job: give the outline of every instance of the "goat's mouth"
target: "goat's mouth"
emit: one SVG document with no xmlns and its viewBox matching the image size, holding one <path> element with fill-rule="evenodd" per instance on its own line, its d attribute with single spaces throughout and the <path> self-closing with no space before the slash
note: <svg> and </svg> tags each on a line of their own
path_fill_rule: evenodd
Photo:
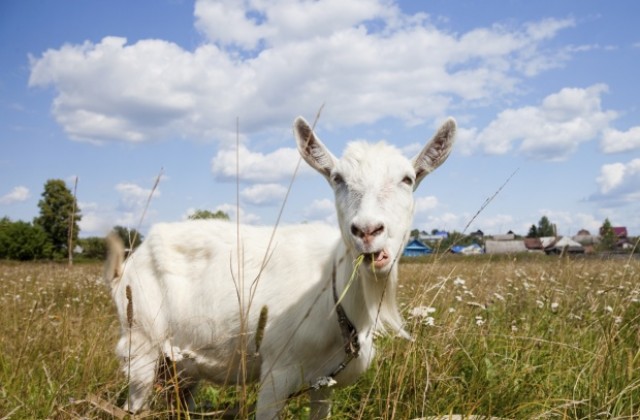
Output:
<svg viewBox="0 0 640 420">
<path fill-rule="evenodd" d="M 364 253 L 364 263 L 368 264 L 372 264 L 377 270 L 383 268 L 389 264 L 391 260 L 389 253 L 383 249 L 383 250 L 371 253 Z"/>
</svg>

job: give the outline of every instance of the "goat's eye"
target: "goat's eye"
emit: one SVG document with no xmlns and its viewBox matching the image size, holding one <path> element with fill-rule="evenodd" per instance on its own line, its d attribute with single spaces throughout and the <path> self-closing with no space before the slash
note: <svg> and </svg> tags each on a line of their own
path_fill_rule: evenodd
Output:
<svg viewBox="0 0 640 420">
<path fill-rule="evenodd" d="M 333 184 L 337 186 L 344 184 L 344 180 L 342 176 L 339 174 L 334 174 L 331 179 L 332 179 Z"/>
<path fill-rule="evenodd" d="M 405 176 L 401 182 L 411 187 L 413 186 L 414 182 L 413 178 L 412 178 L 409 176 Z"/>
</svg>

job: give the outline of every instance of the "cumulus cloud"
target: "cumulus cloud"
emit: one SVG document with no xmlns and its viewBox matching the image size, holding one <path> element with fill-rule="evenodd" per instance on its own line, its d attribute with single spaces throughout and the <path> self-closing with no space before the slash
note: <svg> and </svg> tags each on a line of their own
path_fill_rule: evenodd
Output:
<svg viewBox="0 0 640 420">
<path fill-rule="evenodd" d="M 109 209 L 94 202 L 79 202 L 78 205 L 82 214 L 82 218 L 79 223 L 79 225 L 82 234 L 88 234 L 104 235 L 116 224 L 115 221 L 117 217 L 113 209 Z"/>
<path fill-rule="evenodd" d="M 597 138 L 618 115 L 615 111 L 603 110 L 601 104 L 601 95 L 609 90 L 605 84 L 597 84 L 586 88 L 565 88 L 546 97 L 539 106 L 530 106 L 502 111 L 495 120 L 483 129 L 478 131 L 475 137 L 467 135 L 475 133 L 474 129 L 469 129 L 463 139 L 463 149 L 468 152 L 478 148 L 489 154 L 506 154 L 516 147 L 518 152 L 532 159 L 555 161 L 563 160 L 573 153 L 581 143 Z"/>
<path fill-rule="evenodd" d="M 240 195 L 243 201 L 249 204 L 262 206 L 263 205 L 272 205 L 281 204 L 287 192 L 287 188 L 280 184 L 274 183 L 267 184 L 256 184 L 241 190 Z"/>
<path fill-rule="evenodd" d="M 11 191 L 4 195 L 0 197 L 0 204 L 9 204 L 26 201 L 30 196 L 30 192 L 28 188 L 23 186 L 15 186 Z"/>
<path fill-rule="evenodd" d="M 626 131 L 620 131 L 612 128 L 604 130 L 600 145 L 603 152 L 606 153 L 618 153 L 625 152 L 637 149 L 640 149 L 640 126 L 635 126 Z"/>
<path fill-rule="evenodd" d="M 427 196 L 425 197 L 415 197 L 415 213 L 421 213 L 426 212 L 434 209 L 438 206 L 439 202 L 436 196 Z"/>
<path fill-rule="evenodd" d="M 606 164 L 601 167 L 600 174 L 596 180 L 599 186 L 599 190 L 597 194 L 592 195 L 591 199 L 597 201 L 607 201 L 614 204 L 634 203 L 640 201 L 640 158 L 636 158 L 626 163 L 619 162 L 610 164 Z"/>
<path fill-rule="evenodd" d="M 134 210 L 143 209 L 152 193 L 152 190 L 147 188 L 142 187 L 134 183 L 120 183 L 115 186 L 116 191 L 120 194 L 120 204 L 123 209 L 130 210 Z M 160 189 L 156 189 L 153 193 L 154 198 L 161 195 Z"/>
<path fill-rule="evenodd" d="M 143 142 L 169 138 L 212 139 L 226 143 L 235 138 L 235 119 L 240 115 L 243 133 L 247 134 L 287 125 L 296 114 L 313 115 L 320 104 L 327 103 L 323 118 L 337 126 L 373 122 L 389 117 L 415 124 L 442 117 L 453 105 L 478 101 L 491 101 L 504 94 L 514 93 L 522 79 L 553 66 L 562 66 L 572 53 L 556 56 L 545 46 L 558 32 L 575 24 L 572 19 L 548 19 L 515 27 L 496 25 L 459 34 L 440 30 L 425 14 L 410 15 L 402 13 L 390 0 L 252 1 L 222 1 L 200 0 L 195 5 L 195 25 L 208 41 L 191 51 L 165 40 L 149 39 L 128 44 L 127 39 L 109 36 L 96 43 L 70 44 L 31 57 L 30 87 L 54 87 L 56 94 L 52 107 L 54 117 L 72 139 L 94 142 L 116 141 Z M 542 57 L 554 57 L 547 63 L 539 64 Z"/>
<path fill-rule="evenodd" d="M 328 198 L 324 198 L 320 199 L 315 199 L 303 210 L 304 217 L 309 221 L 318 221 L 330 224 L 337 225 L 337 218 L 335 204 L 333 200 Z"/>
<path fill-rule="evenodd" d="M 225 203 L 218 206 L 214 209 L 214 212 L 221 211 L 229 215 L 230 220 L 234 221 L 238 221 L 238 208 L 236 204 Z M 240 219 L 241 223 L 251 224 L 255 224 L 259 223 L 261 219 L 260 216 L 253 213 L 248 213 L 242 207 L 239 209 Z"/>
<path fill-rule="evenodd" d="M 151 189 L 142 187 L 134 183 L 128 182 L 117 183 L 114 188 L 119 196 L 117 205 L 111 206 L 100 205 L 94 202 L 79 202 L 78 205 L 82 213 L 82 219 L 79 225 L 83 234 L 98 235 L 104 235 L 116 225 L 143 230 L 147 229 L 152 223 L 156 215 L 152 204 L 145 215 L 144 219 L 141 221 L 147 202 L 151 193 Z M 161 195 L 160 189 L 156 189 L 153 193 L 152 199 Z"/>
<path fill-rule="evenodd" d="M 557 235 L 569 236 L 576 235 L 579 230 L 585 229 L 594 234 L 597 233 L 604 219 L 600 220 L 596 219 L 593 214 L 589 214 L 580 212 L 572 212 L 549 209 L 539 209 L 537 219 L 533 217 L 529 224 L 523 227 L 523 232 L 527 232 L 530 226 L 538 223 L 540 217 L 547 216 L 551 222 L 557 226 Z"/>
<path fill-rule="evenodd" d="M 300 158 L 298 151 L 293 148 L 281 148 L 266 154 L 250 151 L 245 145 L 240 145 L 239 150 L 239 175 L 241 180 L 251 182 L 269 183 L 291 179 Z M 224 149 L 219 151 L 212 159 L 212 171 L 218 179 L 227 181 L 236 179 L 237 170 L 236 165 L 237 155 L 236 150 Z M 306 165 L 300 165 L 299 173 L 310 172 Z"/>
</svg>

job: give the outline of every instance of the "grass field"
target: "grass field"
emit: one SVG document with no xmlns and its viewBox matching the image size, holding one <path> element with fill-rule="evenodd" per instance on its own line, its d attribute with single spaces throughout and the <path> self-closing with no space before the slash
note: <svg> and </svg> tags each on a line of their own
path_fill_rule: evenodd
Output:
<svg viewBox="0 0 640 420">
<path fill-rule="evenodd" d="M 378 356 L 369 372 L 356 385 L 336 392 L 333 412 L 336 419 L 407 419 L 455 413 L 517 418 L 637 418 L 640 412 L 640 263 L 636 260 L 563 259 L 552 257 L 491 258 L 487 256 L 428 258 L 418 263 L 402 262 L 400 298 L 408 329 L 416 340 L 380 338 Z M 101 264 L 78 264 L 71 269 L 62 265 L 0 262 L 0 419 L 65 418 L 112 418 L 108 411 L 88 402 L 97 397 L 113 405 L 120 405 L 126 396 L 126 378 L 120 371 L 113 350 L 120 330 L 112 302 L 101 279 Z M 197 398 L 202 411 L 233 403 L 234 389 L 220 390 L 204 385 Z M 304 397 L 289 403 L 289 418 L 305 417 Z M 159 403 L 155 416 L 162 417 L 165 409 Z"/>
</svg>

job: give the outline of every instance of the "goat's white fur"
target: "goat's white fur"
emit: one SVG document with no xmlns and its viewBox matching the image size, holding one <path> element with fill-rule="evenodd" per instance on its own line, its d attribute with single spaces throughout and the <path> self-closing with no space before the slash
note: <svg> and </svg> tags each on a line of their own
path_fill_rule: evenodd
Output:
<svg viewBox="0 0 640 420">
<path fill-rule="evenodd" d="M 384 144 L 353 143 L 348 146 L 342 159 L 335 158 L 316 136 L 301 116 L 293 124 L 299 152 L 305 160 L 327 178 L 335 193 L 340 231 L 317 223 L 279 227 L 269 250 L 272 228 L 249 226 L 211 220 L 154 225 L 141 246 L 126 261 L 122 261 L 122 246 L 112 239 L 105 274 L 121 319 L 122 335 L 116 350 L 130 379 L 130 394 L 126 408 L 134 413 L 144 408 L 152 388 L 159 358 L 174 361 L 182 379 L 181 390 L 188 391 L 202 378 L 218 384 L 234 384 L 245 380 L 260 382 L 256 418 L 271 419 L 277 416 L 289 396 L 333 371 L 344 360 L 343 339 L 335 313 L 331 282 L 335 266 L 338 294 L 342 294 L 352 274 L 354 260 L 363 253 L 368 257 L 358 270 L 357 277 L 344 296 L 342 303 L 347 315 L 358 331 L 360 354 L 335 378 L 339 386 L 353 383 L 368 367 L 374 354 L 374 333 L 388 330 L 406 337 L 395 299 L 399 258 L 407 239 L 414 211 L 413 191 L 424 176 L 444 162 L 450 152 L 455 132 L 455 122 L 450 118 L 412 162 L 391 146 Z M 311 391 L 311 418 L 324 418 L 330 413 L 329 390 Z M 259 353 L 255 352 L 255 335 L 262 306 L 268 306 L 268 319 Z M 133 309 L 133 326 L 128 328 L 126 286 L 131 290 Z M 242 379 L 241 354 L 247 358 L 246 378 Z"/>
</svg>

